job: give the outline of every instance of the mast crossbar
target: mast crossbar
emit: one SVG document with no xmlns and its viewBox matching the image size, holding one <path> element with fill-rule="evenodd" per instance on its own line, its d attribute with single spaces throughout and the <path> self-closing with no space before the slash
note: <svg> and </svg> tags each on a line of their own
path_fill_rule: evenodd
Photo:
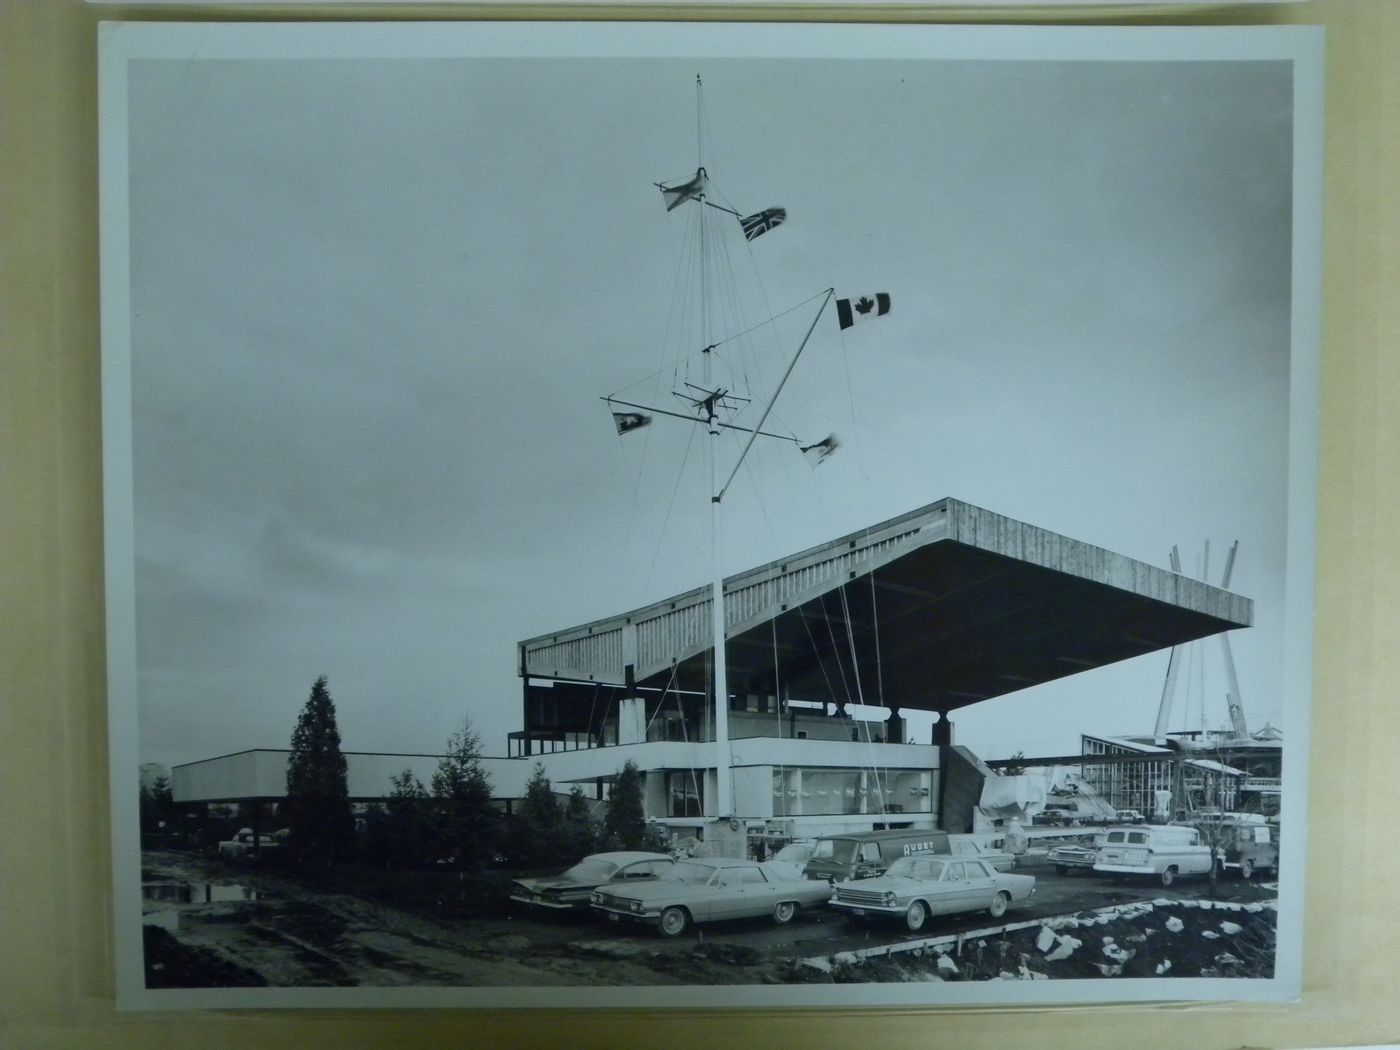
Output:
<svg viewBox="0 0 1400 1050">
<path fill-rule="evenodd" d="M 611 405 L 617 405 L 681 419 L 697 424 L 708 425 L 710 421 L 705 417 L 688 414 L 608 397 L 599 398 Z M 759 436 L 770 437 L 800 445 L 800 439 L 794 436 L 754 429 L 734 424 L 715 421 L 715 425 L 721 428 L 753 434 Z"/>
</svg>

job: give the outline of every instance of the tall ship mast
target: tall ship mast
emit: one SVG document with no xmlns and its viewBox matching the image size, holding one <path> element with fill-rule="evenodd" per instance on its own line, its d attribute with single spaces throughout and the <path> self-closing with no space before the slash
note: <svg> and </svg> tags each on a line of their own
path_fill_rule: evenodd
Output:
<svg viewBox="0 0 1400 1050">
<path fill-rule="evenodd" d="M 776 383 L 762 396 L 752 395 L 743 379 L 752 336 L 776 331 L 771 317 L 752 325 L 746 322 L 730 264 L 731 244 L 749 245 L 787 222 L 786 208 L 771 205 L 748 214 L 730 205 L 719 191 L 706 165 L 703 84 L 696 76 L 697 166 L 693 173 L 654 184 L 661 194 L 667 215 L 684 219 L 688 228 L 682 242 L 683 259 L 677 270 L 677 300 L 671 311 L 677 325 L 675 357 L 671 363 L 672 402 L 657 405 L 617 393 L 604 396 L 620 436 L 640 430 L 657 420 L 686 423 L 703 430 L 709 503 L 710 621 L 713 655 L 709 697 L 718 757 L 715 817 L 727 820 L 733 813 L 722 551 L 724 500 L 758 438 L 789 444 L 816 465 L 834 452 L 839 444 L 835 435 L 807 439 L 770 423 L 776 405 L 828 306 L 835 302 L 836 321 L 843 330 L 866 318 L 884 315 L 891 309 L 887 293 L 840 300 L 830 286 L 787 312 L 811 314 Z M 722 441 L 727 435 L 740 438 L 738 452 L 728 451 Z"/>
</svg>

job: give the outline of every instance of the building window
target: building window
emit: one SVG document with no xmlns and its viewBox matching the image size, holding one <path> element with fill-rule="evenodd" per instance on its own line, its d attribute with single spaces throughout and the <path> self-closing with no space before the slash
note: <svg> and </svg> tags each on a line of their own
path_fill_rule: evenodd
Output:
<svg viewBox="0 0 1400 1050">
<path fill-rule="evenodd" d="M 700 817 L 704 815 L 703 798 L 703 772 L 693 770 L 669 771 L 666 776 L 667 796 L 667 815 L 671 817 Z"/>
</svg>

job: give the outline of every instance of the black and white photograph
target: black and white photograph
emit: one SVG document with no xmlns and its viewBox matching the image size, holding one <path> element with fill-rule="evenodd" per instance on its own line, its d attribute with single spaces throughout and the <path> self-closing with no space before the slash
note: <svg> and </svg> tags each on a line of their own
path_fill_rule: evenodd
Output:
<svg viewBox="0 0 1400 1050">
<path fill-rule="evenodd" d="M 951 1005 L 1297 998 L 1301 977 L 1316 497 L 1322 34 L 1312 27 L 1132 29 L 661 23 L 151 24 L 107 24 L 100 51 L 104 466 L 114 885 L 119 1003 L 126 1008 Z"/>
</svg>

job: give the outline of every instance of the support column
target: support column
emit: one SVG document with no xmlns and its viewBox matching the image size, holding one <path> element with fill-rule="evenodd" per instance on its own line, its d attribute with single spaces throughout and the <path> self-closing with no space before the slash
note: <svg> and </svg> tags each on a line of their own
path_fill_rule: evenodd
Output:
<svg viewBox="0 0 1400 1050">
<path fill-rule="evenodd" d="M 900 709 L 891 707 L 891 713 L 886 722 L 886 742 L 891 743 L 903 743 L 903 721 L 900 715 Z"/>
<path fill-rule="evenodd" d="M 937 746 L 951 747 L 953 743 L 953 725 L 948 717 L 947 712 L 939 711 L 940 719 L 932 725 L 932 743 Z"/>
</svg>

